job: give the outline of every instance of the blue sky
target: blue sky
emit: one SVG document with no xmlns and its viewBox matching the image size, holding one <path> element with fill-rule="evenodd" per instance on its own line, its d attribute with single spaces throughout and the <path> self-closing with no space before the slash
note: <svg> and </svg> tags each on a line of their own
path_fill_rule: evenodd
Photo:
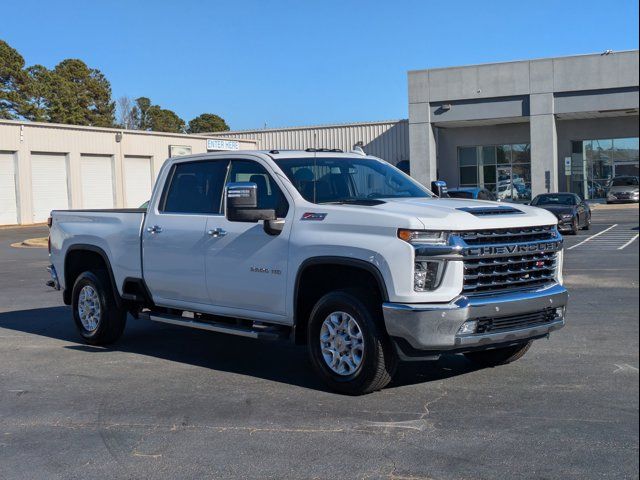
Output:
<svg viewBox="0 0 640 480">
<path fill-rule="evenodd" d="M 22 53 L 28 65 L 39 63 L 51 68 L 64 58 L 79 58 L 104 72 L 111 82 L 114 96 L 148 96 L 155 103 L 175 111 L 187 121 L 203 112 L 220 113 L 234 129 L 289 126 L 407 118 L 407 70 L 418 69 L 638 48 L 638 0 L 584 1 L 575 0 L 501 1 L 374 1 L 325 0 L 319 1 L 148 1 L 2 1 L 0 8 L 0 37 Z"/>
</svg>

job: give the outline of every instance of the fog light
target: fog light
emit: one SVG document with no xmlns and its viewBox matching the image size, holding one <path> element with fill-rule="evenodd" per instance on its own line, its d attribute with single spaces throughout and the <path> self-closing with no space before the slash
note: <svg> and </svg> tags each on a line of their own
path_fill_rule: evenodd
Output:
<svg viewBox="0 0 640 480">
<path fill-rule="evenodd" d="M 565 312 L 565 307 L 559 307 L 555 309 L 555 312 L 556 318 L 564 318 Z"/>
<path fill-rule="evenodd" d="M 416 261 L 414 265 L 414 291 L 429 291 L 434 290 L 439 286 L 444 269 L 444 263 L 441 261 Z"/>
<path fill-rule="evenodd" d="M 459 334 L 471 334 L 476 333 L 478 322 L 475 320 L 471 320 L 466 322 L 459 328 L 458 333 Z"/>
</svg>

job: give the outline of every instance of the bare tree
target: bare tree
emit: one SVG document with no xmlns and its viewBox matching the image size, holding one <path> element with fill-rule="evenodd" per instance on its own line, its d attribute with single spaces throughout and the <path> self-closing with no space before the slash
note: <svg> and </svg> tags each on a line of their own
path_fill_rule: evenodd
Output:
<svg viewBox="0 0 640 480">
<path fill-rule="evenodd" d="M 117 101 L 117 113 L 118 123 L 122 128 L 129 129 L 137 129 L 136 110 L 135 102 L 131 98 L 127 96 L 121 96 Z"/>
</svg>

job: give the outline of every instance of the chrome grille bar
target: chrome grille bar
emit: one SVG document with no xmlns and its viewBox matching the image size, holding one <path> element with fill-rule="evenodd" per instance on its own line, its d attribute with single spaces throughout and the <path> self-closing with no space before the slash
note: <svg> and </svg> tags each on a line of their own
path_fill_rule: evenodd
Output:
<svg viewBox="0 0 640 480">
<path fill-rule="evenodd" d="M 554 225 L 549 226 L 460 232 L 454 235 L 461 240 L 464 269 L 464 281 L 463 292 L 467 295 L 481 295 L 498 292 L 505 292 L 520 289 L 537 287 L 555 282 L 557 266 L 557 252 L 562 249 L 562 239 Z"/>
</svg>

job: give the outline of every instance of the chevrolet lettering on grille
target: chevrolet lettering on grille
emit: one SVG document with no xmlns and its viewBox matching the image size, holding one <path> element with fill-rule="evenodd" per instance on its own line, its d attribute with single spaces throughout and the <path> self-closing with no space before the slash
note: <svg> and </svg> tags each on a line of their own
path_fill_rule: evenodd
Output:
<svg viewBox="0 0 640 480">
<path fill-rule="evenodd" d="M 552 242 L 546 242 L 527 244 L 493 245 L 466 248 L 464 251 L 464 256 L 491 256 L 498 255 L 521 254 L 540 252 L 554 252 L 560 250 L 562 247 L 562 241 L 554 241 Z"/>
</svg>

